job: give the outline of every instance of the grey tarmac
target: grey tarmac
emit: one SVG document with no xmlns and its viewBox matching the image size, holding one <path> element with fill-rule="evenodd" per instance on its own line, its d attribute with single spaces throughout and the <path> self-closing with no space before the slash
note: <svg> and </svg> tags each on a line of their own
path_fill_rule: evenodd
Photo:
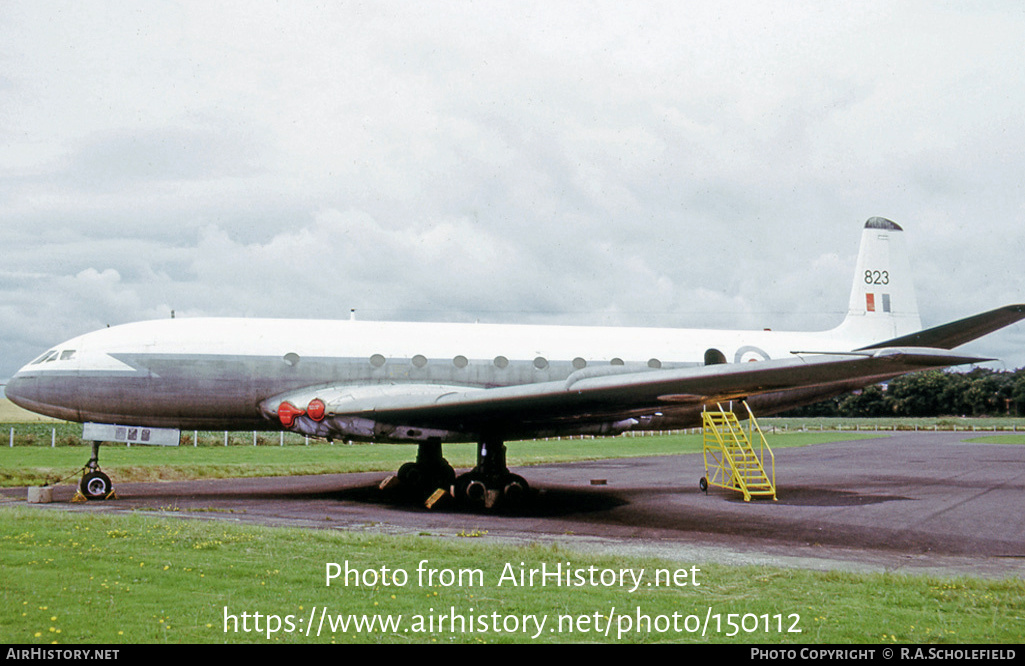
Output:
<svg viewBox="0 0 1025 666">
<path fill-rule="evenodd" d="M 273 525 L 387 534 L 426 534 L 448 537 L 471 535 L 503 543 L 554 543 L 579 551 L 657 557 L 680 561 L 770 565 L 821 570 L 884 571 L 948 576 L 1025 577 L 1025 446 L 966 442 L 986 436 L 980 433 L 901 433 L 879 438 L 776 450 L 778 499 L 744 502 L 740 494 L 716 489 L 704 493 L 697 487 L 704 470 L 701 454 L 542 465 L 514 470 L 527 478 L 533 490 L 529 505 L 519 514 L 474 513 L 451 504 L 430 510 L 400 494 L 377 489 L 386 473 L 373 473 L 152 483 L 115 483 L 119 500 L 70 504 L 73 487 L 56 487 L 53 504 L 31 506 L 44 510 L 171 513 L 175 516 Z M 26 488 L 2 490 L 5 501 L 24 501 Z"/>
</svg>

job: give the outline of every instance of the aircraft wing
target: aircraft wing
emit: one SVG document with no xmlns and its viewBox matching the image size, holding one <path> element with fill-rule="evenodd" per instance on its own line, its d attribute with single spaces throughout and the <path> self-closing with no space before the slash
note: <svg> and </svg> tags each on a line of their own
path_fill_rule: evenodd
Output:
<svg viewBox="0 0 1025 666">
<path fill-rule="evenodd" d="M 876 383 L 908 372 L 990 360 L 934 349 L 904 347 L 850 353 L 802 355 L 791 358 L 739 364 L 725 364 L 633 372 L 586 368 L 561 381 L 484 389 L 424 384 L 392 384 L 372 386 L 326 386 L 296 391 L 266 400 L 261 406 L 268 418 L 280 417 L 282 411 L 320 401 L 323 415 L 317 425 L 352 424 L 355 420 L 404 428 L 423 428 L 445 433 L 460 432 L 469 433 L 494 432 L 524 436 L 573 421 L 579 423 L 606 423 L 700 405 L 770 393 L 837 387 L 837 392 Z M 376 431 L 384 439 L 401 439 L 393 430 Z M 296 419 L 301 431 L 305 419 Z"/>
<path fill-rule="evenodd" d="M 931 347 L 948 350 L 976 339 L 1025 318 L 1025 304 L 1005 306 L 983 313 L 862 348 L 865 350 L 904 346 Z"/>
</svg>

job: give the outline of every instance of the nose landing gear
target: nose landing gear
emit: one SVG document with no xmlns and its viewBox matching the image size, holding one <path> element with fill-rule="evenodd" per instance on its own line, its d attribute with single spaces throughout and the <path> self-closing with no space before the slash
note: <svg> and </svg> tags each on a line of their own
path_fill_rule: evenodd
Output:
<svg viewBox="0 0 1025 666">
<path fill-rule="evenodd" d="M 105 473 L 101 471 L 98 462 L 99 447 L 102 442 L 92 441 L 92 455 L 83 469 L 85 471 L 79 485 L 79 494 L 87 500 L 102 500 L 116 498 L 111 480 Z"/>
</svg>

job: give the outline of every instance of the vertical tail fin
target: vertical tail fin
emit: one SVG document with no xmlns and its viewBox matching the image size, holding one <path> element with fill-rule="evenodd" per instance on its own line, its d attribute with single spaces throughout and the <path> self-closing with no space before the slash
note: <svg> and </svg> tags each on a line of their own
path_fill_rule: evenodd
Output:
<svg viewBox="0 0 1025 666">
<path fill-rule="evenodd" d="M 902 228 L 888 219 L 874 216 L 865 223 L 846 319 L 833 333 L 856 344 L 863 344 L 895 338 L 919 331 L 921 324 Z"/>
</svg>

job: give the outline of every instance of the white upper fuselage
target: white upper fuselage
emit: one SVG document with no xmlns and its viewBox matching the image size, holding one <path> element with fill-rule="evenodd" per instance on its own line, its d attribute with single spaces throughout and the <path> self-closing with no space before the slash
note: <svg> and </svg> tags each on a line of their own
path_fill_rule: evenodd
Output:
<svg viewBox="0 0 1025 666">
<path fill-rule="evenodd" d="M 797 332 L 560 326 L 268 319 L 195 318 L 147 321 L 108 328 L 71 339 L 52 349 L 51 359 L 46 354 L 21 369 L 17 376 L 55 372 L 98 372 L 131 369 L 116 357 L 124 355 L 227 356 L 278 358 L 287 363 L 286 355 L 295 354 L 299 364 L 305 357 L 371 361 L 378 355 L 390 363 L 422 357 L 429 365 L 461 363 L 464 358 L 467 365 L 495 365 L 496 359 L 539 365 L 562 362 L 592 365 L 640 364 L 652 367 L 705 364 L 708 350 L 719 350 L 727 363 L 784 358 L 796 351 L 847 351 L 874 341 L 842 336 L 839 329 L 825 332 Z"/>
</svg>

